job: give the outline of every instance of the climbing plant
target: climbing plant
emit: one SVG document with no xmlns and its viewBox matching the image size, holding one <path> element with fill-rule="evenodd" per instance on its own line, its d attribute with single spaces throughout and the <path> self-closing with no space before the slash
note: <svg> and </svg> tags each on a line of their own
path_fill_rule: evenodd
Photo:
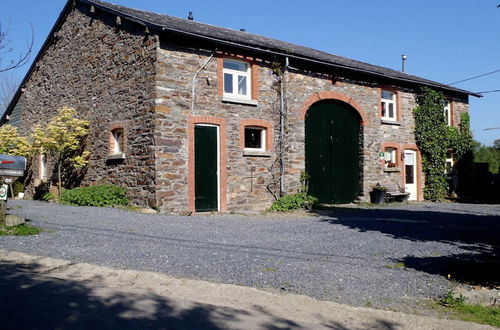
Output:
<svg viewBox="0 0 500 330">
<path fill-rule="evenodd" d="M 415 127 L 415 137 L 422 154 L 422 165 L 425 178 L 424 198 L 428 200 L 439 200 L 445 197 L 448 188 L 445 176 L 446 166 L 446 158 L 447 152 L 451 152 L 456 161 L 472 148 L 472 136 L 470 130 L 470 125 L 468 113 L 462 113 L 460 128 L 452 127 L 447 126 L 444 112 L 444 108 L 446 104 L 446 99 L 443 94 L 426 87 L 425 86 L 417 97 L 417 102 L 418 106 L 414 109 Z"/>
</svg>

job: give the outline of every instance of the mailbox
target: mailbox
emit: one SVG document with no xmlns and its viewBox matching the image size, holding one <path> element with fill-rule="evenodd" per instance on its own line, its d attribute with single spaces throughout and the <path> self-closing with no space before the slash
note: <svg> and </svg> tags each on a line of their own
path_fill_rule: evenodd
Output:
<svg viewBox="0 0 500 330">
<path fill-rule="evenodd" d="M 4 155 L 0 154 L 0 177 L 4 178 L 13 177 L 22 177 L 26 169 L 26 158 L 21 156 L 16 156 Z"/>
</svg>

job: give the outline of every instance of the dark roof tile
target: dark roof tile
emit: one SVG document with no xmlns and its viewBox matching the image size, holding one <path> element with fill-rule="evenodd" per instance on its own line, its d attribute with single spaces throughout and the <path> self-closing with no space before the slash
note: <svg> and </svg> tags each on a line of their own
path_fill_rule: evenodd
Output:
<svg viewBox="0 0 500 330">
<path fill-rule="evenodd" d="M 398 71 L 391 69 L 362 62 L 294 44 L 263 36 L 241 31 L 219 27 L 186 19 L 130 8 L 97 0 L 79 0 L 81 1 L 135 20 L 141 23 L 153 26 L 160 29 L 162 28 L 183 33 L 214 39 L 214 41 L 227 42 L 237 45 L 257 48 L 264 52 L 274 52 L 297 57 L 307 60 L 323 62 L 327 64 L 350 70 L 360 71 L 364 73 L 396 80 L 435 87 L 450 91 L 478 96 L 478 94 Z"/>
</svg>

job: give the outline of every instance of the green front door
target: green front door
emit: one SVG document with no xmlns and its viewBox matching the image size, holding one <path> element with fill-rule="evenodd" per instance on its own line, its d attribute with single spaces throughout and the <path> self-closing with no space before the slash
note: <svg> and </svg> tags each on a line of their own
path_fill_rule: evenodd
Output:
<svg viewBox="0 0 500 330">
<path fill-rule="evenodd" d="M 195 128 L 195 211 L 218 211 L 218 128 L 214 126 L 197 125 Z"/>
<path fill-rule="evenodd" d="M 360 172 L 359 159 L 360 154 L 359 139 L 360 128 L 358 113 L 348 105 L 341 102 L 326 101 L 314 104 L 308 111 L 305 123 L 305 142 L 306 170 L 310 177 L 309 182 L 309 194 L 318 198 L 320 203 L 335 204 L 350 203 L 358 196 Z"/>
</svg>

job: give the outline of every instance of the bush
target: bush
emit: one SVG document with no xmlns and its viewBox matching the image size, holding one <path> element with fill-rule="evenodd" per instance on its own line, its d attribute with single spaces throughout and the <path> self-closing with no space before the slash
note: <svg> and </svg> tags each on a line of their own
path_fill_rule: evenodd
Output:
<svg viewBox="0 0 500 330">
<path fill-rule="evenodd" d="M 41 198 L 42 200 L 47 201 L 54 201 L 56 200 L 56 196 L 52 193 L 50 192 L 46 192 L 48 193 L 43 194 Z"/>
<path fill-rule="evenodd" d="M 96 206 L 101 207 L 123 205 L 127 205 L 129 201 L 126 195 L 126 189 L 116 186 L 107 184 L 105 185 L 99 185 L 82 188 L 77 188 L 63 191 L 60 199 L 62 203 L 66 204 L 82 206 Z"/>
<path fill-rule="evenodd" d="M 316 197 L 311 196 L 301 192 L 301 193 L 292 194 L 284 196 L 274 201 L 271 207 L 271 211 L 285 211 L 294 210 L 302 208 L 310 208 L 315 205 L 318 201 Z"/>
<path fill-rule="evenodd" d="M 14 194 L 14 196 L 18 196 L 19 193 L 23 193 L 25 188 L 25 185 L 22 183 L 18 181 L 17 181 L 13 183 L 12 187 Z"/>
</svg>

